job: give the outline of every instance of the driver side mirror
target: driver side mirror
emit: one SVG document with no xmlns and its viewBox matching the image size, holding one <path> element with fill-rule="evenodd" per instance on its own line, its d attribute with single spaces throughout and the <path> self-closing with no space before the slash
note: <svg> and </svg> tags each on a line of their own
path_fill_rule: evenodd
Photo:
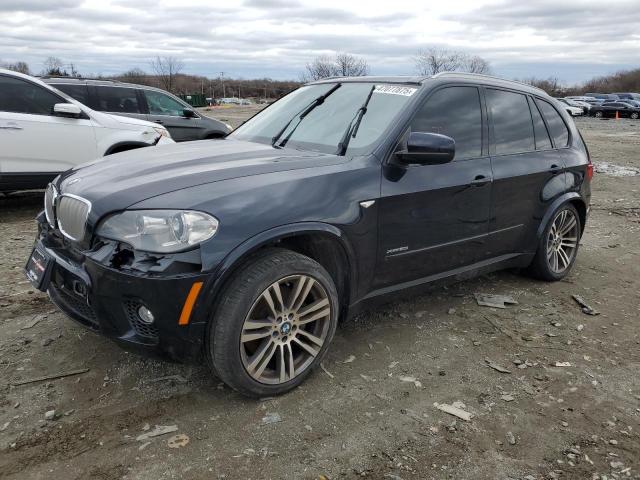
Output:
<svg viewBox="0 0 640 480">
<path fill-rule="evenodd" d="M 72 103 L 58 103 L 54 105 L 53 110 L 54 115 L 58 116 L 75 118 L 79 118 L 82 114 L 82 110 L 76 105 Z"/>
<path fill-rule="evenodd" d="M 194 118 L 197 116 L 194 110 L 185 108 L 183 111 L 183 116 L 186 118 Z"/>
<path fill-rule="evenodd" d="M 407 146 L 406 150 L 395 153 L 405 163 L 411 164 L 432 165 L 448 163 L 453 160 L 455 155 L 455 142 L 453 138 L 441 134 L 421 132 L 411 132 L 407 140 Z"/>
</svg>

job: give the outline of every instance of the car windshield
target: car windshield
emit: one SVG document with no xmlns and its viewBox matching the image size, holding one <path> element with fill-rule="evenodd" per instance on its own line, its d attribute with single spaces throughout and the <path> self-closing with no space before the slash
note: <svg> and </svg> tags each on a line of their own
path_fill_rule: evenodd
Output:
<svg viewBox="0 0 640 480">
<path fill-rule="evenodd" d="M 355 137 L 350 140 L 346 155 L 371 153 L 383 134 L 417 91 L 418 86 L 365 83 L 342 83 L 337 89 L 335 83 L 302 86 L 283 98 L 248 121 L 231 134 L 231 138 L 270 144 L 281 131 L 280 140 L 287 138 L 286 146 L 299 149 L 317 151 L 327 153 L 336 153 L 347 128 L 365 102 L 374 85 L 376 85 Z M 300 114 L 319 97 L 329 92 L 333 87 L 335 90 L 298 122 Z M 282 131 L 289 121 L 291 123 Z"/>
</svg>

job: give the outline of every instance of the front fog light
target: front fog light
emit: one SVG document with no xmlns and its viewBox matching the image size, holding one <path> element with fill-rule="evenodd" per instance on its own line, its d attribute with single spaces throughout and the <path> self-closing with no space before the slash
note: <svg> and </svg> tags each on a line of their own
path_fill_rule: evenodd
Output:
<svg viewBox="0 0 640 480">
<path fill-rule="evenodd" d="M 137 313 L 140 319 L 146 324 L 152 324 L 154 321 L 154 317 L 152 313 L 149 309 L 144 306 L 140 306 L 142 307 L 139 307 Z"/>
</svg>

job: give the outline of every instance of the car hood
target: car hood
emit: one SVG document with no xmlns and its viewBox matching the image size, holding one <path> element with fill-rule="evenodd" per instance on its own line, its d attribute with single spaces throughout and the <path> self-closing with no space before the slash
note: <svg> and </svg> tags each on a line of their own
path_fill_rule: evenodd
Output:
<svg viewBox="0 0 640 480">
<path fill-rule="evenodd" d="M 152 148 L 143 148 L 124 152 L 78 166 L 62 175 L 57 184 L 61 193 L 79 196 L 92 202 L 92 215 L 102 215 L 111 211 L 121 210 L 147 199 L 170 192 L 200 185 L 242 177 L 298 169 L 324 166 L 344 162 L 346 157 L 315 152 L 301 151 L 289 148 L 277 149 L 265 144 L 228 139 L 187 142 Z"/>
<path fill-rule="evenodd" d="M 97 121 L 102 127 L 111 128 L 132 130 L 141 131 L 155 127 L 159 127 L 160 126 L 149 121 L 139 119 L 131 117 L 115 115 L 91 110 L 90 115 L 94 121 Z"/>
</svg>

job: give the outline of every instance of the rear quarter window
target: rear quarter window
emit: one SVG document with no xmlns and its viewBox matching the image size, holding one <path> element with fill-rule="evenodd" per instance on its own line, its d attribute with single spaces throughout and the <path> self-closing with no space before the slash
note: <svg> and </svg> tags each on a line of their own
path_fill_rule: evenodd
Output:
<svg viewBox="0 0 640 480">
<path fill-rule="evenodd" d="M 78 84 L 52 84 L 53 87 L 65 93 L 74 99 L 85 105 L 89 106 L 89 98 L 88 89 L 86 85 Z"/>
<path fill-rule="evenodd" d="M 556 148 L 567 147 L 569 140 L 569 132 L 565 123 L 557 111 L 549 102 L 536 98 L 536 102 L 540 109 L 546 121 L 551 136 L 554 142 Z"/>
<path fill-rule="evenodd" d="M 136 89 L 123 87 L 97 86 L 96 90 L 98 106 L 97 110 L 108 112 L 123 113 L 143 113 L 139 104 Z"/>
</svg>

